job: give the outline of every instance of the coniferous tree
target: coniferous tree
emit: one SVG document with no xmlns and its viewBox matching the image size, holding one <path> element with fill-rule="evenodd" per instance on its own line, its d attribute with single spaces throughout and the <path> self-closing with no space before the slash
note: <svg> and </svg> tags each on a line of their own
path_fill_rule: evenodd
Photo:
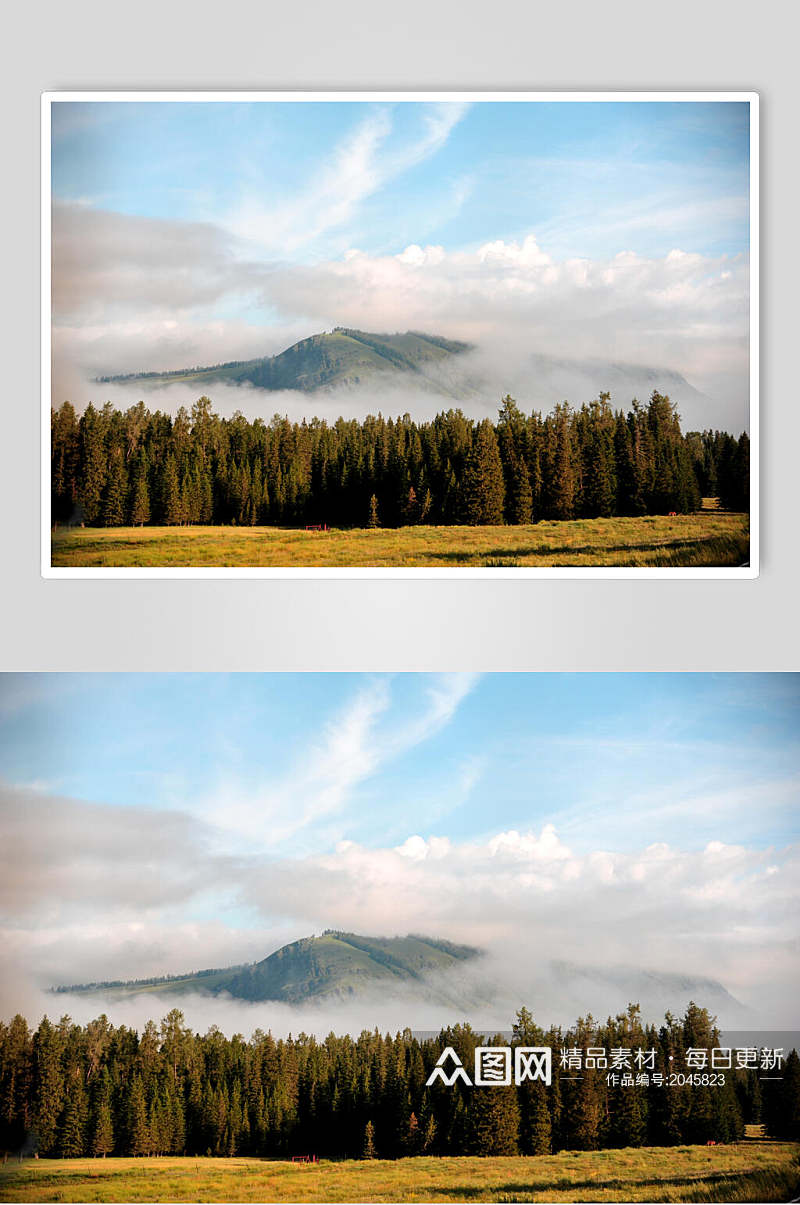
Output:
<svg viewBox="0 0 800 1205">
<path fill-rule="evenodd" d="M 735 1089 L 741 1118 L 752 1124 L 759 1124 L 763 1122 L 763 1098 L 758 1077 L 746 1074 L 737 1074 L 735 1081 Z"/>
<path fill-rule="evenodd" d="M 800 1141 L 800 1059 L 796 1050 L 791 1050 L 784 1064 L 781 1077 L 765 1082 L 763 1115 L 766 1128 L 771 1137 L 789 1141 Z"/>
<path fill-rule="evenodd" d="M 750 443 L 748 435 L 744 432 L 738 441 L 729 435 L 725 435 L 720 442 L 717 464 L 718 493 L 720 505 L 732 511 L 746 511 L 749 507 L 750 479 Z"/>
<path fill-rule="evenodd" d="M 584 409 L 581 415 L 584 441 L 583 450 L 583 496 L 582 513 L 591 518 L 611 516 L 615 512 L 617 489 L 617 482 L 614 445 L 615 425 L 607 393 L 601 393 L 599 401 Z"/>
<path fill-rule="evenodd" d="M 51 500 L 53 521 L 68 521 L 74 516 L 78 502 L 79 484 L 78 479 L 80 446 L 79 427 L 74 407 L 66 401 L 59 410 L 51 410 Z"/>
<path fill-rule="evenodd" d="M 622 412 L 618 412 L 615 418 L 614 433 L 614 461 L 616 473 L 617 493 L 615 505 L 616 513 L 627 516 L 636 514 L 636 481 L 631 430 L 629 423 Z"/>
<path fill-rule="evenodd" d="M 128 1106 L 128 1149 L 133 1156 L 150 1154 L 152 1148 L 152 1138 L 149 1121 L 146 1097 L 141 1076 L 137 1074 L 133 1079 Z"/>
<path fill-rule="evenodd" d="M 424 1138 L 416 1114 L 412 1111 L 410 1115 L 406 1132 L 403 1143 L 404 1152 L 411 1156 L 419 1154 L 422 1149 Z"/>
<path fill-rule="evenodd" d="M 142 526 L 151 520 L 150 494 L 148 480 L 148 463 L 146 450 L 142 448 L 139 452 L 133 474 L 130 522 L 136 526 Z"/>
<path fill-rule="evenodd" d="M 471 1106 L 468 1125 L 468 1151 L 477 1155 L 516 1155 L 518 1151 L 520 1117 L 516 1091 L 513 1086 L 476 1089 Z"/>
<path fill-rule="evenodd" d="M 13 1151 L 21 1148 L 32 1128 L 33 1104 L 33 1041 L 26 1020 L 18 1013 L 7 1027 L 0 1022 L 0 1149 Z"/>
<path fill-rule="evenodd" d="M 403 518 L 406 525 L 413 525 L 419 521 L 419 506 L 415 489 L 412 484 L 409 488 L 407 496 L 405 501 Z"/>
<path fill-rule="evenodd" d="M 126 520 L 127 510 L 127 494 L 128 484 L 122 449 L 116 449 L 110 459 L 104 495 L 102 515 L 104 526 L 123 526 Z"/>
<path fill-rule="evenodd" d="M 106 1101 L 102 1101 L 98 1106 L 95 1118 L 91 1147 L 91 1153 L 95 1156 L 105 1156 L 113 1151 L 114 1143 L 113 1124 L 110 1104 Z"/>
<path fill-rule="evenodd" d="M 620 1088 L 616 1102 L 616 1113 L 612 1130 L 615 1144 L 624 1147 L 637 1147 L 644 1144 L 647 1136 L 646 1106 L 644 1093 L 642 1089 L 634 1085 Z"/>
<path fill-rule="evenodd" d="M 541 1080 L 526 1079 L 517 1087 L 520 1120 L 519 1141 L 521 1153 L 530 1155 L 550 1153 L 552 1142 L 552 1128 L 550 1110 L 547 1098 L 547 1090 Z M 538 1047 L 545 1045 L 545 1036 L 540 1027 L 535 1024 L 532 1013 L 523 1006 L 517 1013 L 512 1032 L 512 1042 L 513 1046 Z"/>
<path fill-rule="evenodd" d="M 711 1099 L 713 1132 L 715 1140 L 722 1143 L 738 1142 L 744 1135 L 744 1125 L 733 1078 L 726 1075 L 725 1083 L 719 1086 L 719 1090 L 713 1090 Z"/>
<path fill-rule="evenodd" d="M 476 429 L 473 446 L 466 463 L 462 493 L 463 520 L 469 525 L 489 525 L 502 524 L 505 492 L 502 465 L 492 423 L 488 419 L 481 422 Z"/>
<path fill-rule="evenodd" d="M 572 1078 L 561 1086 L 564 1091 L 564 1127 L 570 1149 L 593 1150 L 599 1148 L 602 1117 L 600 1071 L 584 1065 L 580 1078 Z M 577 1022 L 574 1045 L 581 1050 L 592 1045 L 595 1029 L 593 1020 L 590 1016 Z"/>
<path fill-rule="evenodd" d="M 555 407 L 553 413 L 545 422 L 545 448 L 546 464 L 543 488 L 548 498 L 547 512 L 549 517 L 557 519 L 570 519 L 574 516 L 577 490 L 575 467 L 575 453 L 570 406 L 566 403 Z"/>
<path fill-rule="evenodd" d="M 368 1120 L 365 1127 L 362 1154 L 362 1159 L 372 1159 L 376 1158 L 376 1152 L 374 1136 L 374 1127 L 372 1121 Z"/>
<path fill-rule="evenodd" d="M 512 484 L 510 508 L 510 522 L 517 525 L 531 524 L 533 516 L 533 493 L 527 468 L 523 460 L 519 459 L 514 462 L 512 473 Z"/>
<path fill-rule="evenodd" d="M 173 525 L 181 523 L 182 513 L 179 478 L 174 456 L 170 453 L 167 457 L 163 467 L 161 479 L 161 506 L 163 522 L 168 525 Z"/>
<path fill-rule="evenodd" d="M 654 1145 L 676 1145 L 684 1140 L 687 1123 L 687 1093 L 680 1086 L 668 1092 L 651 1088 L 649 1102 L 648 1127 L 648 1140 Z M 683 1029 L 679 1022 L 668 1011 L 665 1022 L 658 1032 L 659 1064 L 662 1074 L 672 1070 L 679 1071 L 682 1064 L 684 1043 Z"/>
<path fill-rule="evenodd" d="M 101 1032 L 104 1038 L 108 1037 L 109 1041 L 98 1040 L 96 1044 L 97 1064 L 93 1081 L 91 1105 L 89 1116 L 89 1152 L 95 1156 L 105 1156 L 113 1151 L 114 1143 L 113 1118 L 111 1103 L 111 1081 L 107 1064 L 100 1065 L 110 1044 L 110 1035 L 107 1027 L 103 1026 Z"/>
<path fill-rule="evenodd" d="M 546 1087 L 540 1080 L 526 1086 L 526 1092 L 520 1094 L 520 1148 L 522 1153 L 531 1155 L 550 1154 L 552 1147 L 552 1125 Z"/>
<path fill-rule="evenodd" d="M 105 443 L 105 429 L 106 423 L 103 415 L 90 404 L 79 422 L 79 493 L 80 505 L 86 522 L 90 525 L 97 525 L 101 519 L 104 486 L 106 482 L 108 459 Z"/>
<path fill-rule="evenodd" d="M 63 1076 L 61 1066 L 61 1045 L 57 1031 L 45 1016 L 36 1032 L 33 1041 L 33 1089 L 35 1104 L 33 1111 L 33 1128 L 37 1138 L 40 1153 L 47 1155 L 55 1152 L 58 1144 L 58 1125 L 63 1103 Z"/>
<path fill-rule="evenodd" d="M 86 1133 L 88 1114 L 86 1098 L 81 1078 L 77 1075 L 69 1082 L 66 1102 L 59 1129 L 59 1152 L 62 1158 L 79 1158 L 86 1154 Z"/>
</svg>

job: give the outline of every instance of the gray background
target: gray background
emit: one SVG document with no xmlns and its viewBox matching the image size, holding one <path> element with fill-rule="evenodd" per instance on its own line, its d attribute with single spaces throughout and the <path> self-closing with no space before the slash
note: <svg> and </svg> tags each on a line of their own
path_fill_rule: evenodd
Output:
<svg viewBox="0 0 800 1205">
<path fill-rule="evenodd" d="M 2 79 L 4 254 L 0 330 L 4 332 L 2 454 L 2 604 L 0 670 L 354 669 L 766 670 L 798 669 L 798 504 L 797 255 L 798 199 L 796 17 L 787 3 L 613 3 L 412 2 L 388 6 L 372 0 L 290 4 L 148 0 L 130 6 L 85 0 L 54 4 L 39 1 L 5 18 L 6 57 Z M 44 89 L 319 88 L 756 89 L 761 93 L 762 206 L 761 577 L 754 581 L 152 580 L 44 581 L 39 576 L 39 94 Z"/>
</svg>

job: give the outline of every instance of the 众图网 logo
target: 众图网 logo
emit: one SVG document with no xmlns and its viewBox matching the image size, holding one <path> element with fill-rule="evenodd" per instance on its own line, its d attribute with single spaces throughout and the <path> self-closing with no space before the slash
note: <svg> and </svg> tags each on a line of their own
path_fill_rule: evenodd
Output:
<svg viewBox="0 0 800 1205">
<path fill-rule="evenodd" d="M 472 1080 L 454 1049 L 449 1046 L 444 1049 L 425 1084 L 429 1087 L 439 1079 L 446 1087 L 461 1082 L 468 1086 L 501 1086 L 520 1085 L 528 1081 L 538 1081 L 550 1086 L 552 1078 L 552 1049 L 545 1047 L 517 1047 L 513 1050 L 509 1047 L 476 1047 L 474 1054 L 474 1075 Z"/>
</svg>

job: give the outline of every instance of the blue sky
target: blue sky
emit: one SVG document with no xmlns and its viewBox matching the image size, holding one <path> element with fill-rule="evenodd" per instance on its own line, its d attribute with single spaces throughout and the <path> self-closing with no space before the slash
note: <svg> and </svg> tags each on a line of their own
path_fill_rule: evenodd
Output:
<svg viewBox="0 0 800 1205">
<path fill-rule="evenodd" d="M 526 958 L 556 957 L 584 965 L 630 966 L 719 978 L 733 994 L 793 1023 L 787 1002 L 797 997 L 797 917 L 800 904 L 799 675 L 620 674 L 266 675 L 99 675 L 3 675 L 0 690 L 0 1008 L 19 1008 L 20 987 L 152 975 L 258 959 L 290 940 L 332 927 L 370 934 L 427 933 L 491 950 L 501 976 Z"/>
<path fill-rule="evenodd" d="M 331 675 L 170 675 L 8 676 L 3 685 L 4 722 L 0 731 L 0 765 L 5 782 L 106 805 L 177 809 L 204 816 L 217 800 L 233 796 L 265 799 L 261 831 L 247 824 L 244 831 L 266 848 L 295 853 L 324 850 L 343 838 L 372 846 L 400 843 L 414 833 L 474 841 L 503 829 L 537 829 L 550 822 L 577 848 L 596 849 L 600 835 L 616 849 L 632 849 L 656 839 L 697 849 L 713 838 L 744 839 L 759 847 L 798 837 L 800 680 L 794 675 L 486 675 L 476 681 L 409 675 L 385 676 Z M 271 834 L 269 800 L 282 815 L 281 792 L 291 797 L 315 759 L 321 767 L 310 793 L 345 780 L 340 803 L 311 812 L 308 822 Z M 441 684 L 455 691 L 443 717 L 417 729 L 419 717 L 433 714 L 432 694 Z"/>
<path fill-rule="evenodd" d="M 272 208 L 301 195 L 337 146 L 345 145 L 367 123 L 374 122 L 382 166 L 379 181 L 367 182 L 347 220 L 308 239 L 292 253 L 307 260 L 355 246 L 370 254 L 396 254 L 410 243 L 436 242 L 450 252 L 498 239 L 520 240 L 532 232 L 556 256 L 607 257 L 627 249 L 646 256 L 663 256 L 675 247 L 708 255 L 741 253 L 748 248 L 749 106 L 739 103 L 542 103 L 506 102 L 440 107 L 416 103 L 62 103 L 53 107 L 53 197 L 131 215 L 227 224 L 255 192 Z M 426 121 L 441 111 L 452 125 L 446 137 L 425 152 Z"/>
</svg>

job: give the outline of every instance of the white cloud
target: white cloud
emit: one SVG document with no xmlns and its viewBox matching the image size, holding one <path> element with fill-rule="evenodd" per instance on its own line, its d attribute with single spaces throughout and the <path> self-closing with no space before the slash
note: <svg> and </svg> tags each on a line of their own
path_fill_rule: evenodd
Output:
<svg viewBox="0 0 800 1205">
<path fill-rule="evenodd" d="M 444 249 L 440 246 L 427 246 L 423 248 L 416 244 L 411 244 L 402 252 L 397 254 L 396 258 L 402 263 L 415 267 L 420 267 L 426 264 L 437 264 L 443 262 L 445 255 Z M 354 250 L 348 253 L 347 259 L 351 260 L 363 253 Z"/>
<path fill-rule="evenodd" d="M 345 312 L 348 324 L 393 329 L 424 324 L 468 333 L 477 339 L 495 331 L 499 321 L 529 328 L 531 349 L 565 351 L 572 344 L 573 355 L 608 354 L 609 322 L 619 322 L 613 343 L 633 360 L 665 359 L 656 347 L 671 346 L 677 332 L 687 344 L 713 337 L 734 343 L 747 333 L 748 269 L 745 257 L 705 257 L 673 252 L 660 259 L 647 259 L 627 251 L 608 261 L 570 260 L 555 262 L 530 234 L 521 243 L 498 241 L 471 250 L 443 253 L 440 248 L 409 247 L 399 255 L 376 256 L 358 251 L 345 259 L 287 269 L 271 282 L 270 298 L 289 311 L 308 313 L 313 303 L 322 313 Z M 557 335 L 560 323 L 568 326 L 568 337 Z"/>
<path fill-rule="evenodd" d="M 402 856 L 415 861 L 423 860 L 427 858 L 440 859 L 446 857 L 450 851 L 450 841 L 445 837 L 432 837 L 427 840 L 418 835 L 413 835 L 400 845 L 396 847 L 396 852 Z"/>
<path fill-rule="evenodd" d="M 101 908 L 111 900 L 117 910 L 138 914 L 184 903 L 217 883 L 235 881 L 235 861 L 214 849 L 213 834 L 184 812 L 134 806 L 113 808 L 98 804 L 56 797 L 32 789 L 1 787 L 0 800 L 3 840 L 0 844 L 0 917 L 12 918 L 21 912 L 32 918 L 84 914 L 88 908 Z"/>
<path fill-rule="evenodd" d="M 561 958 L 583 963 L 630 966 L 719 978 L 730 990 L 757 1004 L 769 1000 L 775 1007 L 799 987 L 797 968 L 785 954 L 796 942 L 796 913 L 800 898 L 800 846 L 762 850 L 716 841 L 697 852 L 658 842 L 632 853 L 600 848 L 579 855 L 563 843 L 550 823 L 537 832 L 502 831 L 477 844 L 416 833 L 394 848 L 369 848 L 354 842 L 342 843 L 334 853 L 276 863 L 269 878 L 250 878 L 241 885 L 249 901 L 266 915 L 306 916 L 309 927 L 327 925 L 374 933 L 426 932 L 492 949 L 517 950 L 519 958 Z"/>
<path fill-rule="evenodd" d="M 571 857 L 571 850 L 561 842 L 557 835 L 553 824 L 545 824 L 539 836 L 532 832 L 521 834 L 515 830 L 499 833 L 488 842 L 489 852 L 494 856 L 498 854 L 522 859 L 531 858 L 537 861 L 565 860 Z"/>
<path fill-rule="evenodd" d="M 552 263 L 551 257 L 541 250 L 534 236 L 529 234 L 521 244 L 496 240 L 483 245 L 477 250 L 477 257 L 480 263 L 527 268 L 536 268 L 549 267 Z"/>
</svg>

